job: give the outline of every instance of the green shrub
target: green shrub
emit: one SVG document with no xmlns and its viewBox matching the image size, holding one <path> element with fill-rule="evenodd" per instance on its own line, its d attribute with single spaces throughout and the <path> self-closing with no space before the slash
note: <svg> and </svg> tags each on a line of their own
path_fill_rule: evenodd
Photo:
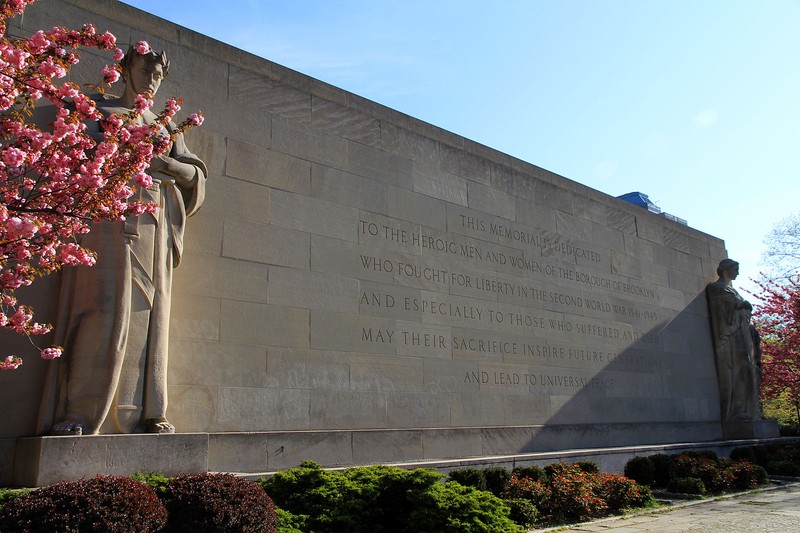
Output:
<svg viewBox="0 0 800 533">
<path fill-rule="evenodd" d="M 214 533 L 257 532 L 271 533 L 276 531 L 276 515 L 273 502 L 257 483 L 229 474 L 204 473 L 200 474 L 178 476 L 168 483 L 163 499 L 169 513 L 168 532 L 193 533 L 199 531 Z"/>
<path fill-rule="evenodd" d="M 599 479 L 600 487 L 599 491 L 601 496 L 605 501 L 610 512 L 617 513 L 625 509 L 648 506 L 653 504 L 653 500 L 651 492 L 648 487 L 641 485 L 625 476 L 617 474 L 602 474 Z"/>
<path fill-rule="evenodd" d="M 313 462 L 304 462 L 298 467 L 279 472 L 270 478 L 259 481 L 267 492 L 272 496 L 277 506 L 295 515 L 307 515 L 307 529 L 316 533 L 337 533 L 345 531 L 349 533 L 413 532 L 486 531 L 518 531 L 517 526 L 508 518 L 509 508 L 492 494 L 456 483 L 442 483 L 443 475 L 435 471 L 423 469 L 407 470 L 396 467 L 381 466 L 354 468 L 343 471 L 326 471 Z"/>
<path fill-rule="evenodd" d="M 533 465 L 528 466 L 523 466 L 515 467 L 512 471 L 512 475 L 517 474 L 519 478 L 526 477 L 546 483 L 548 482 L 548 478 L 547 474 L 543 468 Z"/>
<path fill-rule="evenodd" d="M 730 489 L 733 481 L 732 475 L 721 465 L 718 458 L 714 454 L 713 458 L 705 454 L 694 452 L 683 452 L 674 458 L 672 468 L 672 479 L 692 477 L 701 479 L 707 491 L 714 493 L 718 493 Z"/>
<path fill-rule="evenodd" d="M 143 473 L 138 471 L 129 477 L 143 483 L 149 486 L 160 496 L 164 494 L 168 484 L 172 478 L 167 477 L 160 473 L 156 472 L 151 472 Z"/>
<path fill-rule="evenodd" d="M 678 454 L 686 457 L 706 459 L 716 462 L 719 458 L 715 452 L 708 450 L 687 450 Z"/>
<path fill-rule="evenodd" d="M 456 469 L 449 473 L 449 480 L 457 482 L 462 485 L 475 488 L 481 490 L 487 490 L 487 485 L 485 476 L 483 470 L 475 468 Z"/>
<path fill-rule="evenodd" d="M 527 529 L 533 528 L 539 516 L 539 512 L 533 501 L 523 498 L 515 498 L 504 501 L 510 507 L 510 518 L 517 524 Z"/>
<path fill-rule="evenodd" d="M 590 473 L 594 473 L 596 474 L 600 472 L 599 467 L 595 461 L 579 461 L 575 463 L 583 472 Z"/>
<path fill-rule="evenodd" d="M 656 470 L 653 461 L 647 457 L 635 456 L 626 463 L 624 469 L 624 473 L 625 477 L 632 479 L 638 483 L 643 485 L 654 486 L 655 474 Z"/>
<path fill-rule="evenodd" d="M 99 476 L 94 478 L 71 482 L 62 482 L 33 491 L 25 495 L 9 500 L 0 512 L 0 531 L 50 532 L 64 531 L 131 533 L 158 531 L 167 523 L 167 511 L 151 487 L 127 477 Z"/>
<path fill-rule="evenodd" d="M 795 477 L 800 476 L 800 466 L 796 463 L 790 460 L 784 459 L 769 461 L 766 466 L 766 471 L 770 474 L 774 475 Z"/>
<path fill-rule="evenodd" d="M 308 530 L 307 522 L 309 518 L 305 515 L 295 515 L 285 510 L 276 507 L 277 527 L 277 533 L 303 533 Z"/>
<path fill-rule="evenodd" d="M 490 491 L 496 496 L 501 497 L 507 485 L 511 478 L 511 472 L 502 467 L 487 467 L 483 472 L 486 484 L 486 490 Z"/>
<path fill-rule="evenodd" d="M 0 488 L 0 510 L 4 506 L 6 502 L 24 495 L 29 493 L 33 490 L 28 488 L 14 489 L 4 488 Z"/>
<path fill-rule="evenodd" d="M 679 477 L 671 480 L 668 487 L 669 492 L 702 495 L 706 493 L 706 487 L 701 479 L 694 477 Z"/>
<path fill-rule="evenodd" d="M 672 465 L 675 455 L 659 454 L 655 454 L 648 457 L 653 464 L 654 468 L 654 478 L 653 487 L 667 487 L 672 476 Z"/>
<path fill-rule="evenodd" d="M 402 530 L 411 533 L 523 533 L 523 529 L 515 524 L 509 517 L 510 510 L 504 502 L 490 493 L 461 485 L 457 483 L 436 483 L 425 490 L 413 493 L 410 498 L 413 504 L 409 522 L 410 528 Z M 389 528 L 384 531 L 402 531 Z"/>
</svg>

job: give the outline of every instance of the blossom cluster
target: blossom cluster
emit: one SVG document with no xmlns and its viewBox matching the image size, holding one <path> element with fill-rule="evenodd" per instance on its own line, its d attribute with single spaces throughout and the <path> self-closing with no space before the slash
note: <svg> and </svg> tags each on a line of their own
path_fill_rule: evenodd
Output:
<svg viewBox="0 0 800 533">
<path fill-rule="evenodd" d="M 34 322 L 32 309 L 18 301 L 15 291 L 64 266 L 94 265 L 96 253 L 81 246 L 78 237 L 89 232 L 93 221 L 120 220 L 154 210 L 156 206 L 130 199 L 136 186 L 148 186 L 153 182 L 147 172 L 151 159 L 168 151 L 173 138 L 187 128 L 202 122 L 202 116 L 193 114 L 176 128 L 169 125 L 180 108 L 178 100 L 170 100 L 154 122 L 147 124 L 140 118 L 154 103 L 144 95 L 130 113 L 103 116 L 98 110 L 94 99 L 83 92 L 77 84 L 62 80 L 79 60 L 79 48 L 92 48 L 112 52 L 116 61 L 124 56 L 111 32 L 100 33 L 91 23 L 76 31 L 56 26 L 48 31 L 39 31 L 28 38 L 10 38 L 6 32 L 8 19 L 21 13 L 33 0 L 8 0 L 0 4 L 0 327 L 28 336 L 47 333 L 52 327 Z M 43 129 L 29 119 L 38 101 L 46 101 L 53 107 L 55 119 Z M 116 64 L 102 68 L 103 84 L 97 87 L 100 91 L 119 79 L 120 67 Z M 0 370 L 17 368 L 22 362 L 16 355 L 0 360 Z M 60 346 L 41 350 L 41 358 L 52 359 L 61 356 Z M 150 46 L 141 40 L 135 49 L 149 51 Z M 94 122 L 100 127 L 88 128 Z"/>
<path fill-rule="evenodd" d="M 763 352 L 761 394 L 764 399 L 775 399 L 787 392 L 790 401 L 795 405 L 800 405 L 800 277 L 793 277 L 782 283 L 769 280 L 758 283 L 761 289 L 758 298 L 760 302 L 756 305 L 753 320 L 762 337 L 761 347 Z"/>
</svg>

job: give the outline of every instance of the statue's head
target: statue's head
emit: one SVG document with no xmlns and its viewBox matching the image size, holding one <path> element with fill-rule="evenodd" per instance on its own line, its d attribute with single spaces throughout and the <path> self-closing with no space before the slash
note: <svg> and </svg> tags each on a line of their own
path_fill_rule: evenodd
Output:
<svg viewBox="0 0 800 533">
<path fill-rule="evenodd" d="M 126 84 L 126 91 L 130 91 L 134 94 L 141 94 L 150 93 L 151 97 L 157 92 L 162 80 L 167 76 L 170 63 L 164 51 L 159 52 L 151 51 L 142 55 L 136 51 L 135 47 L 131 46 L 120 62 L 123 80 Z"/>
<path fill-rule="evenodd" d="M 727 273 L 730 279 L 734 279 L 738 274 L 739 268 L 739 264 L 737 261 L 727 258 L 722 260 L 719 264 L 717 268 L 717 272 L 718 276 L 722 277 L 723 273 Z"/>
</svg>

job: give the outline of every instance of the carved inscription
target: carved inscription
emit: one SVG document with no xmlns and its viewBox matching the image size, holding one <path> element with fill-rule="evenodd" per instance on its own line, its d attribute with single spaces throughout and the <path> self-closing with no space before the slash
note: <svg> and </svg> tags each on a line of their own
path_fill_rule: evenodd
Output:
<svg viewBox="0 0 800 533">
<path fill-rule="evenodd" d="M 421 353 L 450 353 L 459 358 L 467 357 L 479 362 L 502 361 L 525 365 L 532 370 L 525 372 L 481 368 L 464 372 L 462 385 L 525 387 L 532 392 L 539 390 L 578 389 L 608 390 L 616 388 L 615 378 L 570 373 L 570 369 L 601 370 L 609 366 L 636 371 L 652 371 L 661 367 L 661 339 L 657 326 L 671 317 L 671 312 L 659 306 L 658 288 L 641 281 L 627 279 L 602 270 L 611 268 L 607 252 L 546 232 L 462 214 L 455 218 L 463 231 L 447 233 L 381 217 L 359 219 L 358 226 L 360 242 L 392 251 L 383 255 L 358 254 L 359 265 L 364 271 L 386 273 L 395 283 L 374 291 L 368 287 L 360 293 L 359 304 L 363 316 L 401 316 L 406 328 L 360 327 L 360 342 L 365 345 L 380 345 L 400 353 L 400 346 L 428 350 Z M 423 324 L 453 329 L 451 334 L 424 331 Z M 634 350 L 627 349 L 635 344 L 641 348 Z"/>
</svg>

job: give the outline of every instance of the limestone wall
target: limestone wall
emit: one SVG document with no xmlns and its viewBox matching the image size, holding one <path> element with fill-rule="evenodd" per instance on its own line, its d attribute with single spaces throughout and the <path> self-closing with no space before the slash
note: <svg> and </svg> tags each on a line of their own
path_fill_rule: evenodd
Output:
<svg viewBox="0 0 800 533">
<path fill-rule="evenodd" d="M 29 9 L 17 34 L 59 24 L 74 26 L 90 21 L 115 33 L 123 44 L 144 39 L 168 52 L 173 64 L 158 96 L 183 95 L 185 111 L 203 110 L 207 122 L 186 139 L 210 167 L 206 204 L 188 223 L 185 258 L 175 274 L 170 367 L 170 419 L 181 432 L 237 432 L 399 429 L 424 428 L 441 432 L 408 433 L 393 442 L 409 456 L 496 453 L 586 445 L 702 440 L 720 437 L 717 383 L 703 292 L 725 250 L 723 242 L 497 151 L 111 0 L 43 0 Z M 21 371 L 0 374 L 0 403 L 15 406 L 0 423 L 0 437 L 31 435 L 45 366 L 26 342 L 4 335 L 0 342 L 26 358 Z M 93 81 L 100 66 L 110 60 L 85 53 L 76 75 Z M 51 317 L 55 281 L 38 290 L 39 312 Z"/>
</svg>

